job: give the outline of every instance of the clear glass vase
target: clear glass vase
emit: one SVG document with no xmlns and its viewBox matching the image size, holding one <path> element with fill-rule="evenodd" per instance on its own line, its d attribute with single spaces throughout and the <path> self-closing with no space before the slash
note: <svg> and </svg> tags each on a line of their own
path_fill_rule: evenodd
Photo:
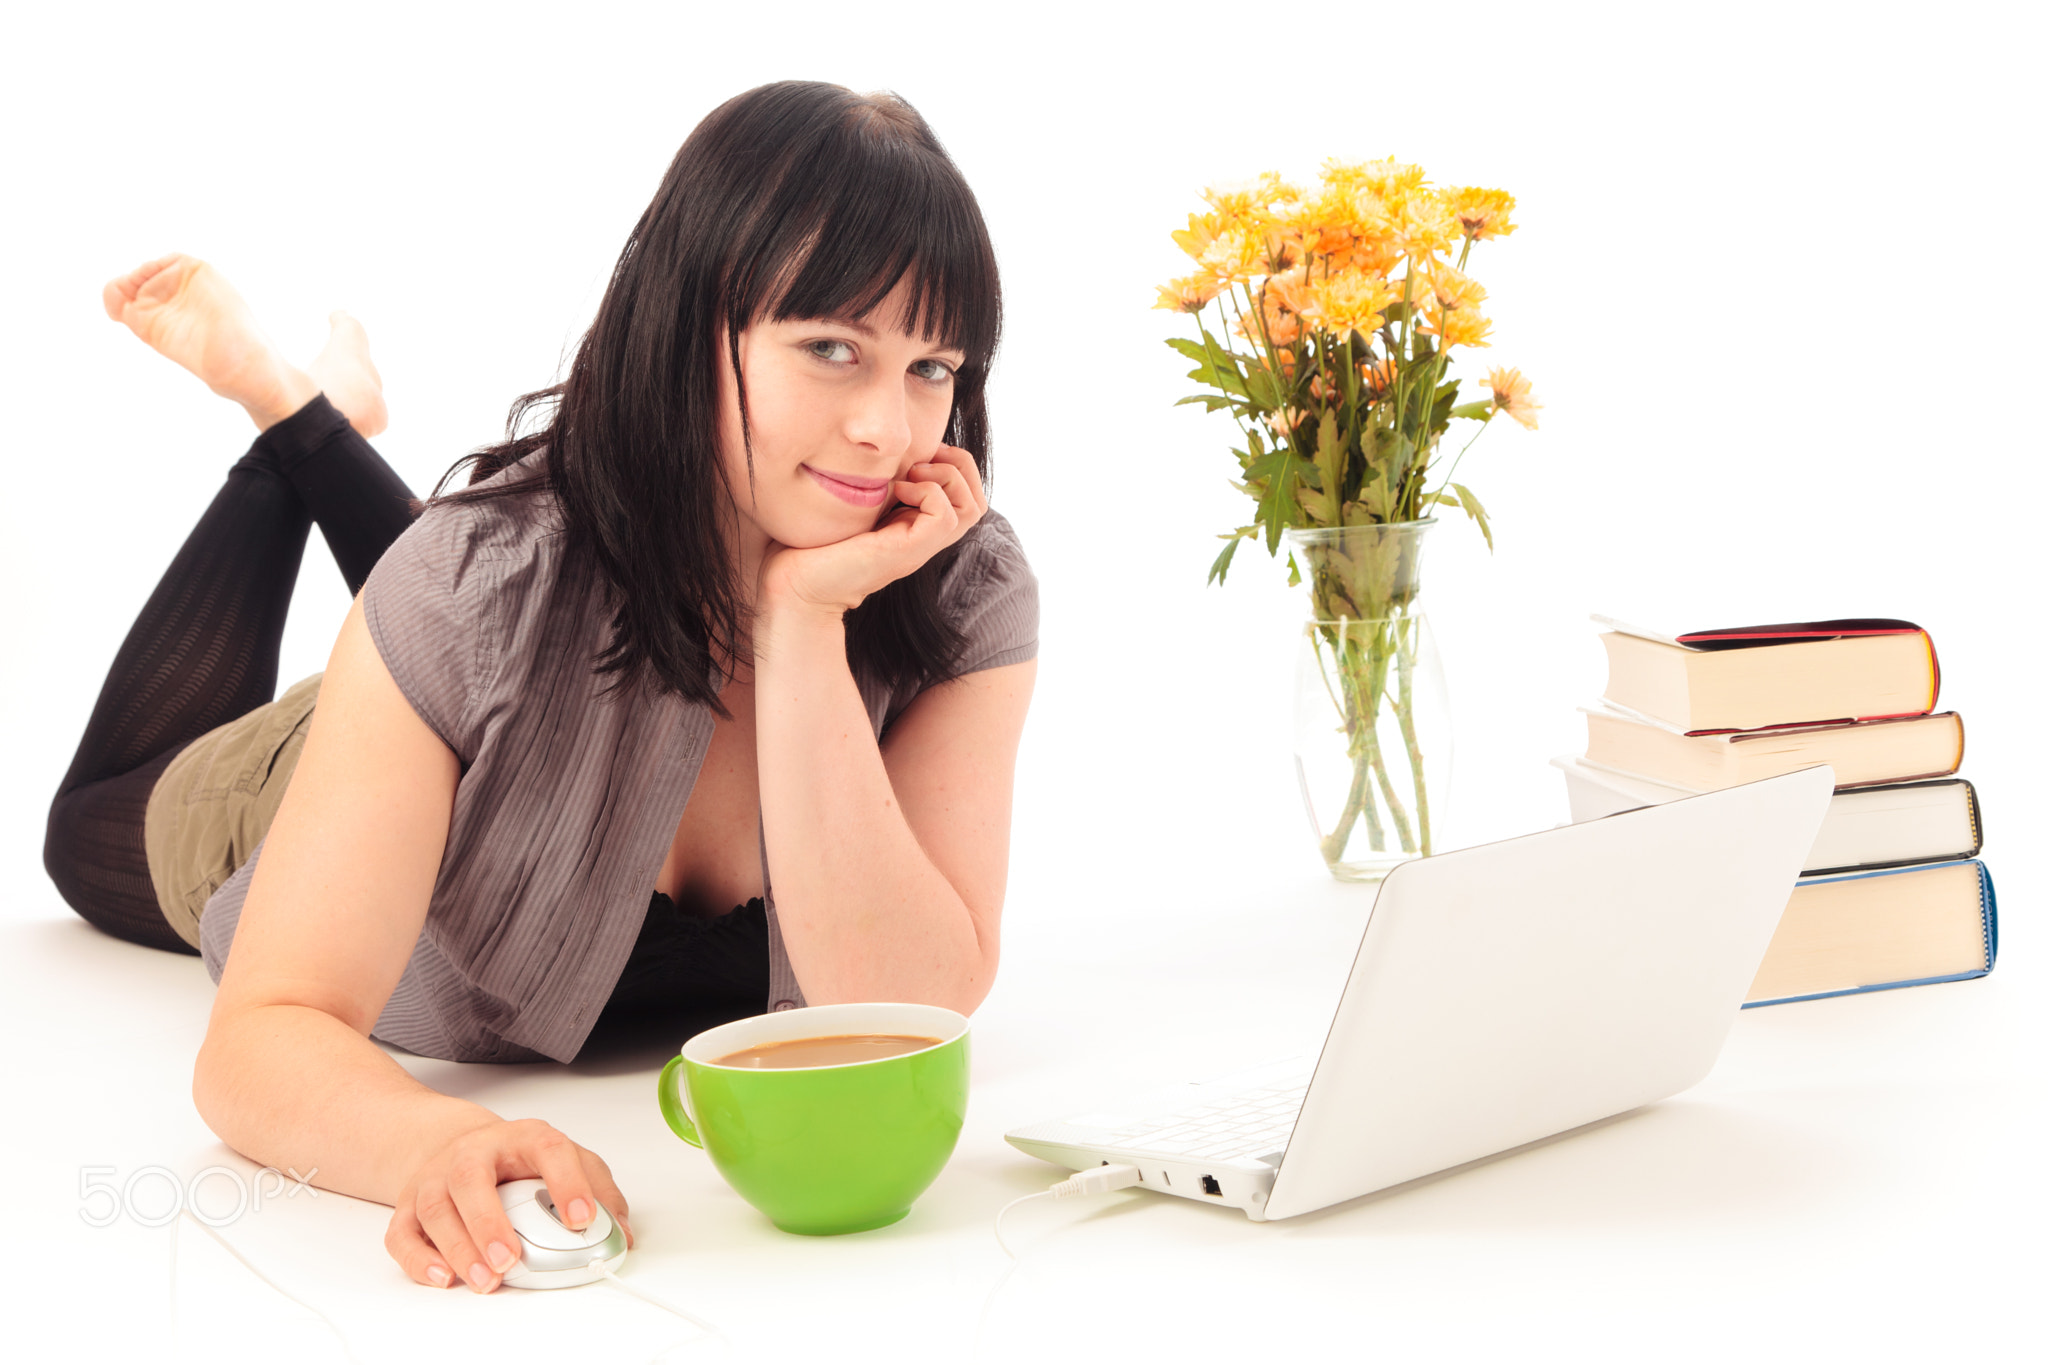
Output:
<svg viewBox="0 0 2048 1365">
<path fill-rule="evenodd" d="M 1291 554 L 1310 593 L 1311 610 L 1302 635 L 1297 667 L 1295 745 L 1297 772 L 1320 855 L 1333 876 L 1345 881 L 1376 881 L 1401 862 L 1437 851 L 1451 782 L 1452 726 L 1442 664 L 1420 600 L 1420 548 L 1433 521 L 1287 531 Z"/>
</svg>

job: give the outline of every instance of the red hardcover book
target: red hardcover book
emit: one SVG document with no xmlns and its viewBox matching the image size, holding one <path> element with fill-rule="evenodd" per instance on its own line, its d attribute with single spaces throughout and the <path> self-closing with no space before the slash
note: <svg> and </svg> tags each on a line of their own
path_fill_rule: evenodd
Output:
<svg viewBox="0 0 2048 1365">
<path fill-rule="evenodd" d="M 1940 665 L 1928 632 L 1912 622 L 1885 618 L 1856 618 L 1731 628 L 1666 635 L 1602 617 L 1593 618 L 1609 630 L 1601 637 L 1609 658 L 1608 701 L 1691 734 L 1919 716 L 1933 712 L 1940 692 Z"/>
</svg>

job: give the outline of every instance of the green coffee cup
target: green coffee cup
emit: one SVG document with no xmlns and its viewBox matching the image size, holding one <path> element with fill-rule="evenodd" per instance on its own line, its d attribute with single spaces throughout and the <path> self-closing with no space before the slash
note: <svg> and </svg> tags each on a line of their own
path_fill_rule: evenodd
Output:
<svg viewBox="0 0 2048 1365">
<path fill-rule="evenodd" d="M 667 1123 L 683 1140 L 704 1150 L 733 1189 L 784 1231 L 813 1235 L 859 1232 L 900 1221 L 950 1158 L 964 1120 L 968 1086 L 968 1019 L 950 1009 L 916 1004 L 857 1003 L 811 1007 L 749 1017 L 696 1035 L 665 1065 L 658 1082 L 658 1100 Z M 864 1034 L 936 1037 L 935 1045 L 902 1055 L 835 1065 L 763 1069 L 719 1065 L 718 1059 L 751 1048 L 802 1039 Z"/>
</svg>

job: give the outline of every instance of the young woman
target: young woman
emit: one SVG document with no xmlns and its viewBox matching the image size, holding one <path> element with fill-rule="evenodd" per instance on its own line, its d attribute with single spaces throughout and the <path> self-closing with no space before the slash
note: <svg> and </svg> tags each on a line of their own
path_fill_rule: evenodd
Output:
<svg viewBox="0 0 2048 1365">
<path fill-rule="evenodd" d="M 156 261 L 107 286 L 108 311 L 248 411 L 260 428 L 123 643 L 51 813 L 45 865 L 79 914 L 124 939 L 201 954 L 220 987 L 193 1079 L 196 1106 L 219 1137 L 256 1162 L 318 1172 L 316 1184 L 395 1206 L 386 1247 L 417 1282 L 494 1290 L 516 1247 L 494 1187 L 539 1176 L 577 1226 L 600 1200 L 624 1221 L 629 1206 L 602 1159 L 541 1119 L 511 1119 L 424 1087 L 370 1040 L 452 1060 L 571 1060 L 601 1015 L 660 1009 L 738 1014 L 873 998 L 976 1008 L 995 972 L 1014 762 L 1036 666 L 1036 584 L 1008 523 L 987 509 L 985 383 L 1000 317 L 994 256 L 973 196 L 922 120 L 898 99 L 785 82 L 735 97 L 690 134 L 628 242 L 564 384 L 516 404 L 510 440 L 477 456 L 466 489 L 416 505 L 363 437 L 382 427 L 382 400 L 360 328 L 339 315 L 329 349 L 305 372 L 282 363 L 218 273 L 185 256 Z M 305 536 L 317 522 L 356 596 L 325 671 L 272 700 L 282 626 Z"/>
</svg>

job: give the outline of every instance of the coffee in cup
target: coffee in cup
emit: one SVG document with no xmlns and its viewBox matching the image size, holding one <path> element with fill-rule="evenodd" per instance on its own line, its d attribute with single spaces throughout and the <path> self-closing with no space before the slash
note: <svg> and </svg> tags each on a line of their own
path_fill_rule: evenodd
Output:
<svg viewBox="0 0 2048 1365">
<path fill-rule="evenodd" d="M 832 1234 L 878 1229 L 902 1219 L 950 1158 L 964 1121 L 968 1083 L 968 1019 L 942 1006 L 879 1003 L 818 1006 L 750 1017 L 697 1034 L 662 1069 L 657 1096 L 665 1119 L 682 1140 L 703 1149 L 734 1190 L 786 1232 Z"/>
</svg>

